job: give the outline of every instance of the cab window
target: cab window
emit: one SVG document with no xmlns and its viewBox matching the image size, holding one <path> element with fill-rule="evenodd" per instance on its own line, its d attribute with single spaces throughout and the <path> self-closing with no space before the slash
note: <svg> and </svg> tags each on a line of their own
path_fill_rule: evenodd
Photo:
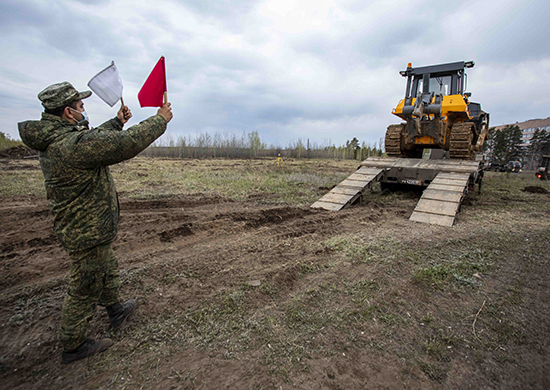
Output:
<svg viewBox="0 0 550 390">
<path fill-rule="evenodd" d="M 451 84 L 452 76 L 441 76 L 439 77 L 431 77 L 430 79 L 429 92 L 434 92 L 435 94 L 450 95 L 451 93 Z M 415 96 L 417 96 L 423 92 L 423 79 L 418 77 L 417 83 L 417 87 Z"/>
</svg>

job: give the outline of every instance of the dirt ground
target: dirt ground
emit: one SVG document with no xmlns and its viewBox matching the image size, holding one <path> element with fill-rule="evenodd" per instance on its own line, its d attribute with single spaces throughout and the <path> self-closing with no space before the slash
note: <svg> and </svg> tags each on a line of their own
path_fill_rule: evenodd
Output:
<svg viewBox="0 0 550 390">
<path fill-rule="evenodd" d="M 55 236 L 46 198 L 41 194 L 1 195 L 0 260 L 2 276 L 0 284 L 0 389 L 63 388 L 258 389 L 550 389 L 549 347 L 550 343 L 550 194 L 520 191 L 528 185 L 549 189 L 548 184 L 534 181 L 530 176 L 487 173 L 482 194 L 468 196 L 452 229 L 408 221 L 419 194 L 377 192 L 366 196 L 362 203 L 340 212 L 329 212 L 278 199 L 272 192 L 251 190 L 240 200 L 212 191 L 139 197 L 119 183 L 121 214 L 120 232 L 114 245 L 121 271 L 123 297 L 136 297 L 140 307 L 127 328 L 112 333 L 104 310 L 99 307 L 88 331 L 91 337 L 111 336 L 116 344 L 100 356 L 66 366 L 60 364 L 61 348 L 57 338 L 69 260 Z M 0 164 L 4 180 L 19 180 L 26 171 L 40 172 L 37 161 L 19 160 Z M 295 189 L 297 196 L 320 197 L 327 189 L 303 184 Z M 140 160 L 113 171 L 115 177 L 139 164 Z M 323 164 L 310 164 L 307 174 L 319 173 Z M 235 162 L 220 162 L 225 170 Z"/>
</svg>

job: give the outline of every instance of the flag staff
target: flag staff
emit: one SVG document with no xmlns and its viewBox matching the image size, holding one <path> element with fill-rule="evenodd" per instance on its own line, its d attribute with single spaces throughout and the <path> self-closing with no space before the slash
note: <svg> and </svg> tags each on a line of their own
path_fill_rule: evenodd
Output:
<svg viewBox="0 0 550 390">
<path fill-rule="evenodd" d="M 164 105 L 166 105 L 168 101 L 167 97 L 166 82 L 166 76 L 164 77 L 165 89 L 163 95 L 163 101 Z M 164 65 L 165 58 L 164 56 L 161 56 Z M 165 68 L 165 65 L 164 66 Z"/>
</svg>

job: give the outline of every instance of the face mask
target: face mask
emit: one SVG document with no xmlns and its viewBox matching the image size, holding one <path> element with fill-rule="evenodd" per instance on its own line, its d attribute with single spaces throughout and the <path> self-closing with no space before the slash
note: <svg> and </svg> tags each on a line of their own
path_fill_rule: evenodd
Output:
<svg viewBox="0 0 550 390">
<path fill-rule="evenodd" d="M 81 112 L 76 110 L 72 108 L 70 109 L 76 112 L 77 112 L 82 115 L 82 120 L 79 121 L 74 118 L 77 123 L 77 125 L 82 125 L 85 121 L 89 122 L 89 118 L 85 110 Z"/>
</svg>

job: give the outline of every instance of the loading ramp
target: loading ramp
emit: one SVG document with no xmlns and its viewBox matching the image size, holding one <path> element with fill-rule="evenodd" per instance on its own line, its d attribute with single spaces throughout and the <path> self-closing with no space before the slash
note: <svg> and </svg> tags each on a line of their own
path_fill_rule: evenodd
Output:
<svg viewBox="0 0 550 390">
<path fill-rule="evenodd" d="M 383 169 L 379 168 L 371 168 L 361 166 L 355 173 L 351 175 L 335 187 L 329 192 L 311 206 L 313 208 L 321 208 L 326 210 L 337 211 L 348 207 L 352 204 L 367 191 L 371 188 L 373 184 L 379 181 L 383 173 Z"/>
<path fill-rule="evenodd" d="M 459 210 L 463 198 L 466 192 L 469 181 L 469 175 L 462 173 L 452 173 L 440 172 L 423 192 L 422 196 L 415 208 L 409 219 L 413 221 L 446 226 L 453 226 L 454 220 Z"/>
<path fill-rule="evenodd" d="M 445 159 L 380 158 L 372 157 L 362 162 L 360 168 L 310 207 L 336 211 L 347 208 L 371 188 L 377 182 L 389 184 L 416 185 L 426 188 L 409 219 L 413 221 L 445 226 L 452 226 L 463 199 L 469 188 L 477 181 L 481 168 L 480 162 L 476 161 Z"/>
</svg>

